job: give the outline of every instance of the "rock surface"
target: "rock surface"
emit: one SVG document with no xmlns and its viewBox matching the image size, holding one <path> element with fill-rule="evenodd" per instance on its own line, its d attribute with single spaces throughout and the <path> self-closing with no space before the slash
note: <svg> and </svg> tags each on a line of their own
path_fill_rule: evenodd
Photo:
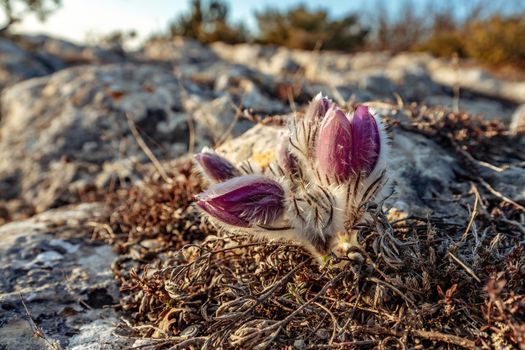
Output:
<svg viewBox="0 0 525 350">
<path fill-rule="evenodd" d="M 0 349 L 46 349 L 53 348 L 50 344 L 69 349 L 119 349 L 126 345 L 126 341 L 114 335 L 113 331 L 118 320 L 118 315 L 111 307 L 118 302 L 118 290 L 111 271 L 111 264 L 115 257 L 110 247 L 90 242 L 90 221 L 96 220 L 102 209 L 99 204 L 84 204 L 76 206 L 49 211 L 24 221 L 13 222 L 0 227 L 0 324 Z M 35 328 L 33 322 L 43 331 L 43 337 L 34 336 Z M 24 302 L 27 307 L 33 321 L 29 317 L 24 308 Z"/>
<path fill-rule="evenodd" d="M 162 159 L 172 159 L 188 151 L 189 147 L 198 149 L 222 138 L 229 133 L 238 134 L 251 126 L 246 122 L 235 122 L 235 100 L 243 99 L 244 106 L 264 115 L 286 109 L 282 103 L 265 97 L 255 83 L 245 78 L 235 78 L 239 74 L 251 75 L 250 69 L 235 73 L 232 66 L 210 67 L 213 76 L 214 68 L 222 72 L 226 82 L 216 88 L 176 77 L 174 73 L 160 66 L 128 63 L 115 65 L 74 67 L 65 69 L 51 75 L 22 82 L 5 90 L 2 96 L 0 134 L 0 198 L 11 202 L 7 205 L 16 208 L 31 206 L 28 210 L 37 212 L 66 203 L 77 202 L 79 196 L 92 189 L 106 188 L 112 183 L 124 184 L 136 181 L 140 176 L 140 164 L 149 161 L 132 131 L 128 117 L 156 156 Z M 230 87 L 232 78 L 237 86 Z"/>
<path fill-rule="evenodd" d="M 103 64 L 121 62 L 126 59 L 125 53 L 117 50 L 112 50 L 97 46 L 89 46 L 76 44 L 68 41 L 43 35 L 24 35 L 17 38 L 17 43 L 27 51 L 29 51 L 44 61 L 56 71 L 70 66 L 84 64 Z"/>
<path fill-rule="evenodd" d="M 515 133 L 516 134 L 525 134 L 525 103 L 521 105 L 520 105 L 513 114 L 512 116 L 512 120 L 510 126 L 511 132 Z"/>
<path fill-rule="evenodd" d="M 427 54 L 415 53 L 403 53 L 395 55 L 387 53 L 372 53 L 368 52 L 351 54 L 309 52 L 284 48 L 266 48 L 261 46 L 245 44 L 230 46 L 219 43 L 211 46 L 220 58 L 251 67 L 270 74 L 278 74 L 286 70 L 286 65 L 293 62 L 303 69 L 308 80 L 314 81 L 343 90 L 350 83 L 358 87 L 354 92 L 359 100 L 392 99 L 395 92 L 406 101 L 423 101 L 431 104 L 451 107 L 454 103 L 453 98 L 453 88 L 458 85 L 461 91 L 460 100 L 460 107 L 469 112 L 475 112 L 487 118 L 496 118 L 509 121 L 516 103 L 525 102 L 525 82 L 507 81 L 496 78 L 481 68 L 457 67 L 447 60 L 434 58 Z M 489 106 L 489 109 L 479 108 L 479 104 Z"/>
<path fill-rule="evenodd" d="M 25 79 L 47 75 L 70 66 L 82 64 L 95 64 L 121 62 L 125 60 L 126 58 L 124 53 L 115 52 L 98 47 L 84 46 L 79 45 L 63 40 L 57 39 L 43 35 L 31 36 L 22 35 L 10 39 L 4 38 L 0 38 L 0 90 L 9 85 Z"/>
<path fill-rule="evenodd" d="M 51 70 L 29 53 L 14 43 L 6 39 L 0 38 L 0 90 L 5 86 L 23 80 L 34 77 L 41 76 L 51 73 Z"/>
<path fill-rule="evenodd" d="M 0 173 L 0 185 L 3 197 L 7 199 L 19 198 L 35 206 L 36 212 L 65 203 L 72 202 L 74 197 L 95 186 L 105 187 L 113 181 L 128 183 L 137 179 L 137 164 L 148 160 L 130 131 L 127 115 L 150 145 L 154 139 L 153 149 L 158 156 L 176 157 L 188 150 L 188 114 L 183 112 L 181 100 L 181 84 L 171 73 L 153 66 L 127 64 L 101 67 L 93 66 L 70 68 L 42 78 L 29 80 L 16 85 L 4 92 L 2 106 Z M 205 131 L 197 128 L 197 145 L 206 138 Z M 218 120 L 213 126 L 218 130 Z"/>
</svg>

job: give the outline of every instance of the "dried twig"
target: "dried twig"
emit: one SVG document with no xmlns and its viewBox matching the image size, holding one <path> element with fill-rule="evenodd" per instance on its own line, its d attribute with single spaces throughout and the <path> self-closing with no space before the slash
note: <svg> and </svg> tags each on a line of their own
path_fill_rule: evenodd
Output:
<svg viewBox="0 0 525 350">
<path fill-rule="evenodd" d="M 473 208 L 471 212 L 470 220 L 469 221 L 466 229 L 461 238 L 460 242 L 464 242 L 466 240 L 471 229 L 475 219 L 478 213 L 478 207 L 479 199 L 480 197 L 479 192 L 476 191 L 475 188 L 474 184 L 471 183 L 471 187 L 475 195 L 475 198 Z"/>
<path fill-rule="evenodd" d="M 53 341 L 49 340 L 42 329 L 37 325 L 32 316 L 30 311 L 29 310 L 22 297 L 23 296 L 19 294 L 20 300 L 24 308 L 29 323 L 34 335 L 44 340 L 51 349 L 56 350 L 61 350 L 63 349 L 58 341 Z"/>
<path fill-rule="evenodd" d="M 495 196 L 502 200 L 503 201 L 512 205 L 518 209 L 524 212 L 525 212 L 525 207 L 517 203 L 511 199 L 497 191 L 491 186 L 482 178 L 479 178 L 480 183 Z"/>
<path fill-rule="evenodd" d="M 150 160 L 159 174 L 164 180 L 165 182 L 170 183 L 172 180 L 167 174 L 165 169 L 144 141 L 142 137 L 138 131 L 133 120 L 129 114 L 130 113 L 126 113 L 126 116 L 129 128 L 133 135 L 139 146 L 146 155 Z"/>
<path fill-rule="evenodd" d="M 478 349 L 478 348 L 473 341 L 454 335 L 441 333 L 432 331 L 416 330 L 412 330 L 411 333 L 415 336 L 431 340 L 443 342 L 450 344 L 454 344 L 462 347 L 466 349 Z"/>
<path fill-rule="evenodd" d="M 447 254 L 457 263 L 468 273 L 479 283 L 481 283 L 481 281 L 479 277 L 475 274 L 475 272 L 462 261 L 451 252 L 449 251 Z"/>
</svg>

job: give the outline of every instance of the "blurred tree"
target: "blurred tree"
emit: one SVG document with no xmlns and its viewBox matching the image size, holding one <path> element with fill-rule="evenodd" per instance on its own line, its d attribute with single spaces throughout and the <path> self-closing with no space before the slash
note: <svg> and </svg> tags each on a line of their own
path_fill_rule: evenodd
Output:
<svg viewBox="0 0 525 350">
<path fill-rule="evenodd" d="M 0 0 L 0 7 L 4 14 L 6 22 L 0 25 L 0 35 L 6 33 L 12 25 L 20 21 L 26 14 L 34 13 L 41 22 L 46 19 L 48 15 L 57 9 L 61 5 L 61 0 Z"/>
<path fill-rule="evenodd" d="M 277 10 L 271 9 L 256 13 L 256 16 L 259 32 L 258 42 L 266 44 L 274 44 L 294 48 L 311 50 L 317 47 L 324 49 L 350 51 L 354 50 L 362 46 L 369 30 L 363 28 L 358 22 L 357 16 L 353 14 L 348 15 L 340 19 L 330 19 L 326 10 L 311 11 L 302 4 L 283 13 Z"/>
<path fill-rule="evenodd" d="M 466 24 L 463 30 L 464 45 L 465 51 L 468 56 L 493 66 L 510 65 L 525 69 L 525 18 L 522 16 L 516 16 L 504 17 L 498 14 L 496 14 L 485 20 L 481 20 L 471 21 Z"/>
<path fill-rule="evenodd" d="M 376 2 L 376 6 L 374 6 L 374 13 L 377 13 L 376 21 L 375 35 L 373 39 L 369 41 L 369 47 L 373 49 L 382 50 L 387 50 L 395 52 L 408 50 L 414 43 L 418 43 L 424 35 L 429 22 L 429 16 L 424 12 L 419 14 L 416 10 L 417 6 L 410 0 L 404 0 L 399 6 L 398 12 L 395 17 L 391 18 L 391 12 L 387 8 L 384 1 Z"/>
<path fill-rule="evenodd" d="M 112 51 L 123 56 L 126 56 L 125 49 L 126 44 L 137 37 L 137 32 L 134 30 L 130 30 L 126 31 L 122 30 L 116 30 L 118 31 L 113 31 L 101 37 L 93 39 L 94 44 L 101 47 Z"/>
<path fill-rule="evenodd" d="M 412 49 L 428 51 L 435 55 L 450 58 L 453 54 L 457 54 L 461 57 L 469 57 L 493 67 L 511 66 L 523 69 L 525 68 L 525 40 L 521 39 L 525 37 L 525 13 L 518 5 L 515 12 L 504 14 L 502 10 L 492 7 L 490 3 L 478 0 L 463 20 L 454 17 L 455 8 L 451 5 L 440 13 L 435 11 L 430 21 L 433 25 L 420 42 L 413 42 Z"/>
<path fill-rule="evenodd" d="M 413 42 L 409 48 L 419 51 L 427 51 L 436 56 L 451 57 L 456 54 L 461 57 L 465 57 L 464 45 L 461 30 L 462 25 L 458 19 L 454 18 L 454 4 L 450 3 L 444 3 L 444 7 L 440 9 L 429 9 L 428 12 L 432 13 L 432 17 L 426 21 L 432 25 L 422 30 L 423 35 L 417 42 Z M 476 18 L 479 14 L 479 7 L 471 9 L 467 16 L 469 18 Z"/>
<path fill-rule="evenodd" d="M 243 24 L 231 24 L 228 20 L 229 9 L 226 4 L 218 0 L 206 1 L 204 5 L 198 0 L 192 0 L 191 10 L 190 13 L 180 15 L 174 20 L 170 27 L 171 36 L 183 36 L 191 38 L 207 43 L 218 41 L 222 41 L 228 43 L 236 43 L 248 41 L 248 32 Z"/>
<path fill-rule="evenodd" d="M 376 0 L 372 12 L 368 16 L 374 19 L 375 25 L 367 43 L 367 48 L 396 52 L 410 50 L 428 51 L 438 56 L 450 57 L 454 54 L 464 57 L 473 57 L 485 62 L 501 62 L 503 56 L 518 62 L 519 52 L 522 52 L 521 45 L 524 41 L 520 39 L 522 22 L 525 14 L 525 2 L 521 0 L 494 1 L 488 0 L 443 0 L 439 1 L 429 0 L 407 0 L 399 1 L 394 8 L 388 0 Z"/>
</svg>

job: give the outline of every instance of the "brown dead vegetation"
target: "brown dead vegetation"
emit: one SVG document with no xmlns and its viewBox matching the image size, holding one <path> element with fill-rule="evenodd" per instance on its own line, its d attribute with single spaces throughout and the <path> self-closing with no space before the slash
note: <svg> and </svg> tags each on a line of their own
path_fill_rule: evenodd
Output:
<svg viewBox="0 0 525 350">
<path fill-rule="evenodd" d="M 512 164 L 523 166 L 525 152 L 507 134 L 501 125 L 473 119 L 463 114 L 455 114 L 413 105 L 411 123 L 388 120 L 392 126 L 425 134 L 443 146 L 464 165 L 456 180 L 470 190 L 448 199 L 460 202 L 471 214 L 467 220 L 452 219 L 443 216 L 411 217 L 388 222 L 382 208 L 368 207 L 376 213 L 377 222 L 360 228 L 363 262 L 350 262 L 342 268 L 335 259 L 329 267 L 321 268 L 305 250 L 292 243 L 256 241 L 248 237 L 218 231 L 210 224 L 203 221 L 192 205 L 193 195 L 201 190 L 200 180 L 192 173 L 190 160 L 180 160 L 169 172 L 172 181 L 167 183 L 157 174 L 146 177 L 143 184 L 110 195 L 108 201 L 110 213 L 106 222 L 95 233 L 113 245 L 120 256 L 113 266 L 113 271 L 121 286 L 122 296 L 120 303 L 127 316 L 122 324 L 122 332 L 128 336 L 147 339 L 140 347 L 150 349 L 349 349 L 360 348 L 397 349 L 525 349 L 525 213 L 522 205 L 496 191 L 481 174 L 478 167 L 492 167 L 495 172 Z"/>
</svg>

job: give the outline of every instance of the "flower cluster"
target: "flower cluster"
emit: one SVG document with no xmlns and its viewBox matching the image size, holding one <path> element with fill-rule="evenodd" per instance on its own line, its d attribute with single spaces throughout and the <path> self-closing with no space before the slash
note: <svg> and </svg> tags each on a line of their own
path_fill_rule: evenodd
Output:
<svg viewBox="0 0 525 350">
<path fill-rule="evenodd" d="M 380 200 L 383 196 L 382 190 L 387 180 L 387 162 L 389 146 L 386 133 L 380 118 L 373 115 L 367 106 L 358 106 L 353 113 L 346 114 L 327 98 L 319 94 L 312 101 L 304 115 L 296 115 L 290 122 L 276 151 L 277 157 L 267 168 L 246 167 L 238 168 L 209 148 L 194 157 L 202 173 L 210 182 L 210 187 L 204 192 L 196 196 L 198 207 L 214 221 L 228 228 L 266 237 L 299 240 L 315 255 L 322 258 L 333 252 L 340 257 L 359 244 L 354 226 L 367 220 L 366 203 Z"/>
</svg>

